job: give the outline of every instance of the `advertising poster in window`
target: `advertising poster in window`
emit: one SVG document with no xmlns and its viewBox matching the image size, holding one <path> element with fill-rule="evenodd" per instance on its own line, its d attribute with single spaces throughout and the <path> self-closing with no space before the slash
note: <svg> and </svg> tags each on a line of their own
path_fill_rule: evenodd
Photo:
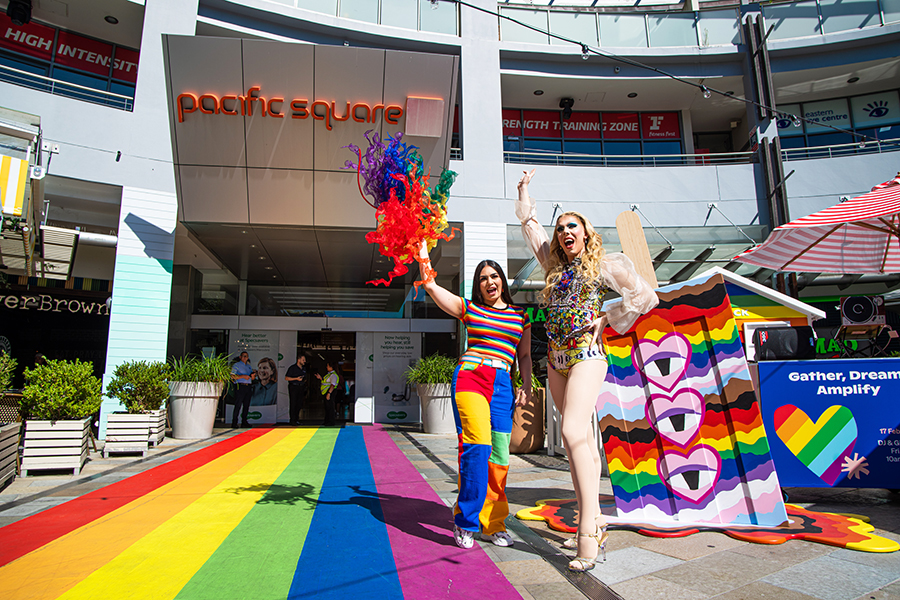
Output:
<svg viewBox="0 0 900 600">
<path fill-rule="evenodd" d="M 525 137 L 542 138 L 561 138 L 560 120 L 561 116 L 559 111 L 523 111 L 523 133 Z"/>
<path fill-rule="evenodd" d="M 675 112 L 667 112 L 665 113 L 642 113 L 641 118 L 643 139 L 680 139 L 680 134 L 679 115 Z"/>
<path fill-rule="evenodd" d="M 837 127 L 850 130 L 851 126 L 848 103 L 845 98 L 803 104 L 804 117 L 807 121 L 805 130 L 808 134 L 825 132 L 830 133 L 834 131 L 831 127 Z"/>
<path fill-rule="evenodd" d="M 102 76 L 109 76 L 113 51 L 112 45 L 64 31 L 59 31 L 55 60 L 56 64 L 70 67 Z"/>
<path fill-rule="evenodd" d="M 279 394 L 279 386 L 283 386 L 281 374 L 277 366 L 280 361 L 279 346 L 280 332 L 273 331 L 231 330 L 229 337 L 229 353 L 236 363 L 242 352 L 248 352 L 251 368 L 256 373 L 253 381 L 248 421 L 252 424 L 275 424 L 277 420 L 279 397 L 284 396 L 286 402 L 287 395 L 286 388 Z M 232 389 L 227 396 L 225 420 L 226 424 L 230 424 L 234 405 L 234 394 Z"/>
<path fill-rule="evenodd" d="M 570 119 L 563 121 L 564 135 L 566 139 L 600 139 L 601 135 L 601 130 L 600 115 L 597 113 L 583 112 L 573 112 Z"/>
<path fill-rule="evenodd" d="M 420 409 L 419 400 L 414 387 L 406 384 L 405 373 L 408 367 L 415 363 L 421 356 L 421 333 L 374 333 L 374 368 L 373 375 L 374 411 L 374 421 L 381 423 L 420 422 Z"/>
<path fill-rule="evenodd" d="M 853 121 L 856 128 L 885 126 L 900 123 L 900 98 L 897 91 L 890 91 L 881 93 L 855 97 L 850 99 Z"/>
<path fill-rule="evenodd" d="M 798 120 L 801 113 L 801 109 L 799 104 L 792 104 L 777 107 L 778 113 L 776 121 L 779 136 L 794 136 L 803 135 L 803 130 L 802 121 Z M 796 124 L 794 122 L 792 116 L 798 117 Z"/>
<path fill-rule="evenodd" d="M 781 486 L 805 487 L 897 488 L 900 480 L 900 403 L 896 402 L 900 389 L 900 359 L 879 358 L 875 359 L 836 359 L 824 361 L 762 361 L 758 363 L 762 415 Z"/>
<path fill-rule="evenodd" d="M 503 131 L 503 135 L 517 137 L 522 135 L 521 111 L 508 109 L 502 109 Z"/>
<path fill-rule="evenodd" d="M 3 33 L 0 37 L 0 46 L 18 53 L 50 61 L 52 55 L 52 51 L 55 34 L 55 29 L 40 24 L 33 21 L 21 26 L 15 25 L 3 11 L 0 15 L 0 29 Z"/>
<path fill-rule="evenodd" d="M 611 140 L 640 139 L 639 121 L 637 113 L 602 113 L 602 121 L 604 138 Z"/>
</svg>

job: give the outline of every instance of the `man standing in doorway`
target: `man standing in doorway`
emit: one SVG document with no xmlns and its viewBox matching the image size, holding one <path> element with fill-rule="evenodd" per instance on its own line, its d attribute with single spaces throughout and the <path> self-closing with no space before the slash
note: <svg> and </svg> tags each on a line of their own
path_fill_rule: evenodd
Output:
<svg viewBox="0 0 900 600">
<path fill-rule="evenodd" d="M 335 426 L 335 403 L 332 395 L 339 382 L 339 375 L 335 372 L 333 360 L 326 362 L 326 374 L 323 378 L 320 374 L 315 374 L 320 381 L 320 391 L 324 399 L 325 417 L 324 426 Z"/>
<path fill-rule="evenodd" d="M 232 428 L 238 428 L 238 413 L 241 412 L 241 427 L 249 427 L 248 416 L 250 404 L 252 389 L 251 385 L 255 375 L 250 364 L 249 356 L 247 352 L 240 353 L 240 360 L 233 366 L 231 376 L 236 385 L 234 410 L 232 417 Z"/>
<path fill-rule="evenodd" d="M 296 364 L 289 367 L 286 372 L 285 379 L 289 385 L 288 389 L 290 401 L 289 415 L 290 421 L 290 425 L 295 426 L 300 424 L 299 414 L 302 407 L 302 402 L 307 393 L 308 381 L 307 377 L 308 375 L 306 365 L 307 361 L 307 357 L 304 353 L 300 353 L 297 358 Z"/>
</svg>

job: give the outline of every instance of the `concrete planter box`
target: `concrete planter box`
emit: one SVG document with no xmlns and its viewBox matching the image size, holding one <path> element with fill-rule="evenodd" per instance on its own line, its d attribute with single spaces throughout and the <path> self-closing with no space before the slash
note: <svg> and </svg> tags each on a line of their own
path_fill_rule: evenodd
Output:
<svg viewBox="0 0 900 600">
<path fill-rule="evenodd" d="M 108 457 L 110 452 L 140 452 L 146 457 L 150 445 L 155 446 L 165 437 L 165 425 L 166 413 L 163 409 L 144 413 L 133 414 L 125 413 L 113 413 L 108 416 L 106 438 L 103 453 L 104 457 Z"/>
<path fill-rule="evenodd" d="M 3 487 L 8 480 L 12 480 L 15 476 L 17 471 L 17 455 L 20 429 L 21 427 L 20 423 L 11 423 L 0 426 L 0 487 Z"/>
<path fill-rule="evenodd" d="M 169 382 L 170 392 L 169 406 L 172 422 L 172 437 L 176 439 L 206 439 L 212 435 L 219 398 L 224 387 L 224 383 L 216 382 Z"/>
<path fill-rule="evenodd" d="M 24 478 L 32 470 L 57 469 L 72 469 L 74 476 L 79 473 L 88 456 L 88 441 L 90 418 L 80 420 L 54 421 L 26 420 L 23 456 L 21 466 L 21 474 Z"/>
<path fill-rule="evenodd" d="M 451 384 L 420 384 L 416 386 L 421 405 L 421 416 L 424 433 L 430 433 L 441 434 L 456 433 L 453 409 L 453 400 L 451 396 Z"/>
</svg>

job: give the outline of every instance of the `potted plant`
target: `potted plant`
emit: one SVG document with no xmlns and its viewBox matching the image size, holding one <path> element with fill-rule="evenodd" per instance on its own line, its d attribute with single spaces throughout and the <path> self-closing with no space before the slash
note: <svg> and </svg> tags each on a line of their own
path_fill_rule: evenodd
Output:
<svg viewBox="0 0 900 600">
<path fill-rule="evenodd" d="M 513 417 L 513 424 L 510 441 L 510 453 L 522 454 L 534 452 L 544 447 L 545 427 L 545 390 L 536 376 L 532 372 L 532 396 L 531 401 L 522 406 L 516 406 Z M 521 388 L 522 384 L 521 372 L 516 372 L 513 378 L 513 384 L 516 389 Z"/>
<path fill-rule="evenodd" d="M 103 451 L 105 457 L 111 452 L 142 452 L 145 456 L 150 445 L 157 446 L 165 436 L 166 412 L 162 407 L 169 397 L 168 374 L 169 367 L 162 362 L 132 361 L 120 364 L 115 370 L 112 378 L 107 385 L 106 394 L 109 398 L 118 399 L 124 406 L 126 411 L 113 413 L 108 416 L 105 445 Z"/>
<path fill-rule="evenodd" d="M 200 357 L 190 356 L 170 360 L 169 386 L 170 392 L 169 408 L 171 412 L 172 437 L 178 439 L 204 439 L 211 436 L 214 425 L 218 402 L 226 383 L 230 382 L 231 366 L 228 355 L 220 354 Z"/>
<path fill-rule="evenodd" d="M 23 456 L 21 467 L 22 476 L 27 476 L 28 471 L 40 469 L 72 469 L 77 476 L 88 455 L 88 439 L 91 416 L 100 409 L 101 401 L 101 380 L 93 375 L 93 363 L 76 360 L 72 362 L 64 360 L 47 360 L 46 363 L 24 371 L 26 383 L 21 404 L 22 414 L 25 420 L 25 432 Z"/>
<path fill-rule="evenodd" d="M 0 488 L 8 481 L 14 478 L 17 470 L 17 452 L 20 423 L 0 423 Z M 6 352 L 0 352 L 0 400 L 5 400 L 5 391 L 9 388 L 18 362 Z"/>
<path fill-rule="evenodd" d="M 425 433 L 456 433 L 452 404 L 451 389 L 452 378 L 457 360 L 437 353 L 420 359 L 406 370 L 406 378 L 408 383 L 415 385 L 420 400 L 423 429 Z"/>
</svg>

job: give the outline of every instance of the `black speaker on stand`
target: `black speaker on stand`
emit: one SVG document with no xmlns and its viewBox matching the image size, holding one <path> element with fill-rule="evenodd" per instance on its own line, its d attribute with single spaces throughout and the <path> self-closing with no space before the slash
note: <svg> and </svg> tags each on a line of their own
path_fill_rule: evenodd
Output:
<svg viewBox="0 0 900 600">
<path fill-rule="evenodd" d="M 776 327 L 756 329 L 753 334 L 753 342 L 757 360 L 794 360 L 815 358 L 815 348 L 816 340 L 812 327 L 806 326 L 798 327 Z"/>
<path fill-rule="evenodd" d="M 842 323 L 836 338 L 840 344 L 842 351 L 841 358 L 864 357 L 875 357 L 883 354 L 887 344 L 880 348 L 875 341 L 886 327 L 884 300 L 883 296 L 855 296 L 841 298 L 840 310 Z M 858 344 L 856 349 L 851 348 L 850 341 L 854 341 Z M 859 342 L 866 342 L 861 348 Z M 892 340 L 890 336 L 887 343 Z"/>
</svg>

